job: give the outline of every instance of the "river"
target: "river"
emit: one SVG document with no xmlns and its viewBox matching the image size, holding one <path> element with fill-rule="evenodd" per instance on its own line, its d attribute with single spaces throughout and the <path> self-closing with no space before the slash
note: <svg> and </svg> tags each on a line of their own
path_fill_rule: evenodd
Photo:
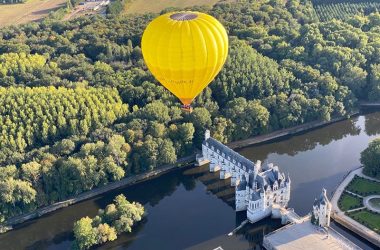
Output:
<svg viewBox="0 0 380 250">
<path fill-rule="evenodd" d="M 98 209 L 111 202 L 116 195 L 123 193 L 130 200 L 142 203 L 148 213 L 147 217 L 135 227 L 133 233 L 120 235 L 116 241 L 102 245 L 99 249 L 213 249 L 221 245 L 226 249 L 258 249 L 263 236 L 279 227 L 280 221 L 268 219 L 253 225 L 247 225 L 235 235 L 230 237 L 226 235 L 245 219 L 245 212 L 236 213 L 233 208 L 234 189 L 229 186 L 229 180 L 218 180 L 218 173 L 209 173 L 206 166 L 197 168 L 193 167 L 176 170 L 160 177 L 104 194 L 100 196 L 57 211 L 53 213 L 25 223 L 18 228 L 0 236 L 0 249 L 69 249 L 73 238 L 71 231 L 74 221 L 84 216 L 95 216 Z M 297 213 L 304 215 L 310 212 L 314 198 L 318 196 L 324 186 L 330 194 L 349 171 L 359 166 L 360 153 L 372 138 L 380 135 L 380 112 L 375 112 L 332 124 L 303 134 L 237 150 L 243 155 L 253 160 L 260 160 L 265 164 L 271 162 L 279 166 L 282 171 L 290 174 L 292 182 L 291 200 L 289 206 L 294 208 Z M 374 249 L 374 246 L 333 223 L 333 227 L 365 249 Z"/>
</svg>

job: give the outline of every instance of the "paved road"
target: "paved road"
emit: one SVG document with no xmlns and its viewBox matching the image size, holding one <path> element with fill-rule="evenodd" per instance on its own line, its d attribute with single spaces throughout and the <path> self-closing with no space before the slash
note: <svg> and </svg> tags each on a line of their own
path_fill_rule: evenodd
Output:
<svg viewBox="0 0 380 250">
<path fill-rule="evenodd" d="M 358 169 L 351 171 L 341 183 L 335 191 L 333 196 L 331 200 L 332 208 L 333 213 L 344 214 L 344 212 L 340 210 L 339 206 L 338 205 L 339 198 L 345 190 L 346 187 L 351 181 L 354 177 L 356 175 L 362 172 L 362 168 L 358 168 Z"/>
</svg>

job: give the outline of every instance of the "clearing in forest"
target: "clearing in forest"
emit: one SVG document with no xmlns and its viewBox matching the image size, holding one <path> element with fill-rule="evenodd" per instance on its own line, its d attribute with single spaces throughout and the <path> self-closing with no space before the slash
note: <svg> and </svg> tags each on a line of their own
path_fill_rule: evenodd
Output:
<svg viewBox="0 0 380 250">
<path fill-rule="evenodd" d="M 126 4 L 125 11 L 125 13 L 130 13 L 128 14 L 137 13 L 146 13 L 150 12 L 157 13 L 167 8 L 172 7 L 182 8 L 187 7 L 194 6 L 199 5 L 197 6 L 207 5 L 211 6 L 220 1 L 218 0 L 132 0 L 131 3 Z"/>
<path fill-rule="evenodd" d="M 66 6 L 67 0 L 29 0 L 25 3 L 19 4 L 12 4 L 0 5 L 0 27 L 2 27 L 14 24 L 14 25 L 19 24 L 35 21 L 37 21 L 47 16 L 51 11 L 55 11 L 59 8 Z"/>
</svg>

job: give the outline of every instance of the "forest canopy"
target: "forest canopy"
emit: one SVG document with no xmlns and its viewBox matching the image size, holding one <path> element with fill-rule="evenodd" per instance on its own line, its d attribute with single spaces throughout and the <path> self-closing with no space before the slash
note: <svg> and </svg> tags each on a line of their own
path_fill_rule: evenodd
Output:
<svg viewBox="0 0 380 250">
<path fill-rule="evenodd" d="M 221 2 L 211 7 L 195 7 L 200 11 L 210 13 L 224 24 L 230 36 L 230 47 L 228 60 L 220 74 L 195 100 L 192 114 L 182 113 L 178 100 L 156 81 L 147 69 L 142 57 L 140 43 L 144 27 L 158 14 L 89 16 L 67 21 L 57 21 L 53 19 L 0 29 L 0 146 L 0 161 L 2 170 L 0 174 L 0 213 L 3 220 L 70 197 L 127 176 L 151 170 L 161 165 L 175 163 L 178 158 L 192 154 L 202 141 L 205 129 L 210 129 L 214 137 L 224 143 L 313 121 L 327 121 L 337 117 L 348 117 L 358 109 L 358 101 L 380 101 L 380 14 L 375 11 L 369 14 L 351 15 L 346 19 L 319 20 L 311 0 L 249 0 L 230 3 Z"/>
</svg>

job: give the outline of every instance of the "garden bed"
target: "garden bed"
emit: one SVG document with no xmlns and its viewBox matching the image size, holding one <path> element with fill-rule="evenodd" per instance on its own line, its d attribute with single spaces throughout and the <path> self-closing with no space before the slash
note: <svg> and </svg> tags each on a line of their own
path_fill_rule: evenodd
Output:
<svg viewBox="0 0 380 250">
<path fill-rule="evenodd" d="M 351 182 L 350 182 L 346 188 L 346 190 L 357 194 L 363 196 L 373 195 L 377 194 L 380 195 L 380 183 L 375 181 L 364 178 L 363 177 L 355 176 Z"/>
</svg>

